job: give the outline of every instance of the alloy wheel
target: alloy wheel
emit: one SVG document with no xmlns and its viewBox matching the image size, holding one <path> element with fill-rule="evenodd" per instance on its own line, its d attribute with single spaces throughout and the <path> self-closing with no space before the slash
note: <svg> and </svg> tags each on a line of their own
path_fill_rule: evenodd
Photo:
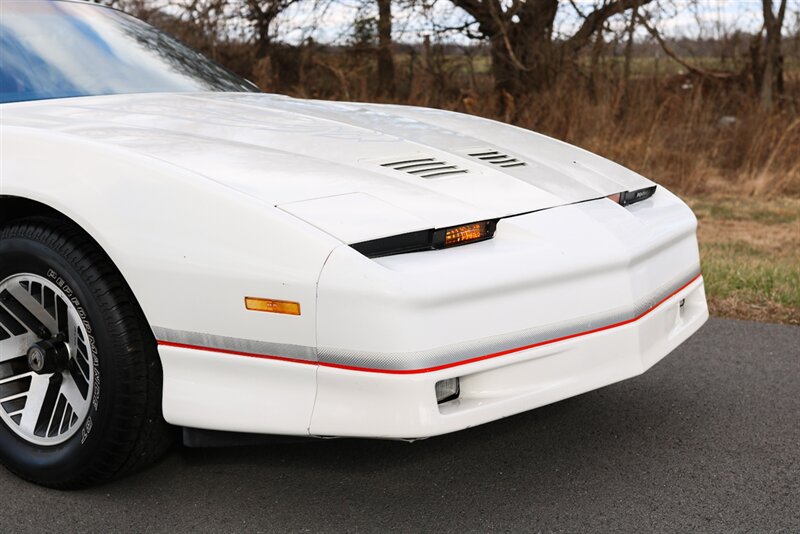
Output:
<svg viewBox="0 0 800 534">
<path fill-rule="evenodd" d="M 81 427 L 87 417 L 93 397 L 97 363 L 89 327 L 81 318 L 82 311 L 56 283 L 39 275 L 29 274 L 15 274 L 0 282 L 0 418 L 17 436 L 30 443 L 41 446 L 55 446 L 69 440 Z"/>
</svg>

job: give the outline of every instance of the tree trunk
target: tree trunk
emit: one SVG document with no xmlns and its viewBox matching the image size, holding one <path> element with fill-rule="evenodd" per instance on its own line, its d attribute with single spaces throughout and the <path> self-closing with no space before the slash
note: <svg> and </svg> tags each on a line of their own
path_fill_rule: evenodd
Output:
<svg viewBox="0 0 800 534">
<path fill-rule="evenodd" d="M 505 92 L 511 94 L 517 93 L 521 84 L 519 69 L 513 63 L 508 52 L 505 41 L 500 34 L 491 38 L 490 43 L 491 66 L 495 90 L 499 93 Z"/>
<path fill-rule="evenodd" d="M 619 92 L 618 99 L 616 117 L 620 120 L 624 118 L 630 107 L 628 102 L 630 95 L 630 82 L 633 58 L 634 39 L 638 14 L 638 6 L 634 7 L 626 30 L 627 38 L 624 50 L 624 61 L 621 92 Z"/>
<path fill-rule="evenodd" d="M 518 14 L 519 22 L 503 22 L 498 25 L 498 30 L 490 37 L 492 66 L 496 89 L 514 95 L 534 93 L 549 86 L 554 80 L 558 68 L 555 61 L 552 31 L 558 5 L 557 0 L 534 0 L 524 3 Z"/>
<path fill-rule="evenodd" d="M 629 10 L 649 3 L 654 0 L 604 0 L 602 5 L 582 16 L 583 21 L 577 31 L 569 38 L 562 40 L 553 40 L 553 28 L 560 4 L 559 0 L 515 0 L 509 3 L 498 0 L 451 0 L 455 5 L 468 13 L 478 24 L 479 33 L 490 43 L 493 74 L 495 78 L 495 87 L 498 93 L 507 93 L 512 96 L 528 95 L 550 86 L 565 68 L 570 68 L 581 50 L 588 44 L 609 18 Z"/>
<path fill-rule="evenodd" d="M 774 94 L 783 87 L 782 79 L 781 34 L 786 8 L 787 0 L 780 0 L 780 5 L 777 14 L 773 13 L 772 6 L 772 0 L 762 0 L 764 19 L 764 27 L 766 31 L 766 41 L 764 47 L 763 67 L 760 94 L 760 104 L 763 109 L 769 111 L 774 107 Z"/>
<path fill-rule="evenodd" d="M 763 32 L 756 35 L 751 41 L 749 47 L 751 75 L 753 82 L 753 88 L 755 95 L 760 96 L 764 78 L 762 50 Z"/>
<path fill-rule="evenodd" d="M 604 53 L 606 44 L 604 36 L 602 31 L 598 31 L 595 35 L 595 37 L 591 52 L 590 63 L 589 86 L 589 92 L 590 98 L 593 103 L 597 103 L 600 84 L 601 75 L 602 57 Z"/>
<path fill-rule="evenodd" d="M 624 93 L 627 93 L 628 84 L 630 79 L 633 56 L 633 49 L 636 24 L 636 20 L 638 16 L 638 6 L 633 8 L 633 9 L 627 30 L 627 39 L 624 54 L 624 69 L 623 73 Z"/>
<path fill-rule="evenodd" d="M 392 23 L 391 0 L 378 0 L 379 15 L 378 28 L 379 43 L 377 56 L 378 64 L 378 94 L 385 97 L 393 97 L 395 90 L 395 69 L 392 50 Z"/>
</svg>

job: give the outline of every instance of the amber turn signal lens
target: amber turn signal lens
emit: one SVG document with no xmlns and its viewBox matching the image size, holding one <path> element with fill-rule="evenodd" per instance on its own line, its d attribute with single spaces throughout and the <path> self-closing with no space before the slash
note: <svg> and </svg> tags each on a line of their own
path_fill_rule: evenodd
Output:
<svg viewBox="0 0 800 534">
<path fill-rule="evenodd" d="M 445 247 L 453 246 L 467 243 L 485 238 L 487 235 L 487 225 L 484 221 L 480 223 L 475 223 L 448 229 L 445 235 Z"/>
<path fill-rule="evenodd" d="M 351 245 L 354 249 L 368 257 L 375 258 L 392 255 L 430 250 L 435 250 L 488 240 L 493 237 L 497 227 L 498 219 L 457 226 L 426 230 L 421 230 L 363 242 Z"/>
<path fill-rule="evenodd" d="M 300 315 L 300 304 L 297 302 L 258 298 L 250 297 L 245 297 L 245 305 L 247 310 L 254 311 L 293 315 Z"/>
</svg>

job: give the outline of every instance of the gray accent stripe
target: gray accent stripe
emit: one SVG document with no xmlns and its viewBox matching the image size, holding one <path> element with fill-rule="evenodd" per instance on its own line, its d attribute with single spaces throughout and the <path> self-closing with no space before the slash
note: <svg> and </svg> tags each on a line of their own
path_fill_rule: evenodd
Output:
<svg viewBox="0 0 800 534">
<path fill-rule="evenodd" d="M 496 336 L 421 351 L 411 352 L 380 353 L 321 347 L 318 352 L 320 362 L 349 367 L 365 368 L 379 370 L 400 370 L 404 371 L 421 370 L 444 366 L 471 359 L 521 348 L 540 343 L 582 333 L 636 319 L 680 289 L 688 284 L 699 275 L 699 265 L 692 271 L 662 286 L 648 296 L 639 300 L 633 308 L 621 308 L 566 321 Z"/>
<path fill-rule="evenodd" d="M 287 358 L 317 362 L 317 352 L 315 347 L 250 340 L 207 334 L 185 331 L 173 330 L 160 327 L 152 327 L 158 341 L 188 345 L 194 347 L 263 356 L 272 356 L 278 358 Z"/>
<path fill-rule="evenodd" d="M 658 288 L 649 295 L 638 300 L 633 308 L 623 307 L 562 322 L 427 350 L 411 352 L 368 352 L 326 347 L 317 348 L 305 346 L 249 340 L 153 327 L 158 341 L 190 346 L 199 349 L 226 351 L 246 355 L 300 360 L 331 365 L 378 371 L 421 371 L 454 364 L 479 357 L 523 349 L 529 346 L 583 333 L 637 319 L 687 285 L 699 276 L 699 265 L 689 272 Z"/>
</svg>

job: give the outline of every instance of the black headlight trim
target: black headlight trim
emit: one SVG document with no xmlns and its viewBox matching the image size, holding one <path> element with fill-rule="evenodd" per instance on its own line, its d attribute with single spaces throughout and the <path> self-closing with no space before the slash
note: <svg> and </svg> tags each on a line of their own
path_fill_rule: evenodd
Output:
<svg viewBox="0 0 800 534">
<path fill-rule="evenodd" d="M 653 196 L 658 186 L 654 186 L 632 191 L 627 191 L 620 193 L 619 205 L 626 206 L 648 199 Z"/>
<path fill-rule="evenodd" d="M 491 239 L 494 235 L 499 219 L 485 221 L 480 221 L 438 229 L 421 230 L 362 242 L 350 245 L 353 249 L 370 258 L 376 258 L 407 253 L 441 249 L 445 248 L 447 232 L 450 230 L 474 224 L 485 224 L 484 237 L 448 247 L 461 246 Z"/>
</svg>

